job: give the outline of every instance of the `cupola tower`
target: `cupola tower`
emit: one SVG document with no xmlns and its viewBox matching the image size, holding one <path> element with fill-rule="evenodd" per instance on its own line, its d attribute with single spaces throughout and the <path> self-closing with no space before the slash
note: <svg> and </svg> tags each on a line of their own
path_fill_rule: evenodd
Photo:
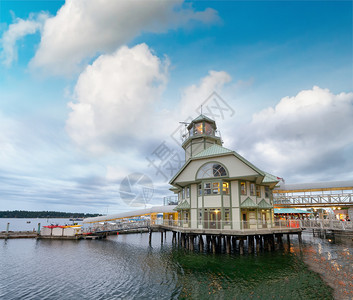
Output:
<svg viewBox="0 0 353 300">
<path fill-rule="evenodd" d="M 191 122 L 187 127 L 187 132 L 184 138 L 182 146 L 185 151 L 185 161 L 193 157 L 202 151 L 215 144 L 222 146 L 222 141 L 220 136 L 217 136 L 217 129 L 215 121 L 202 114 L 193 120 Z"/>
</svg>

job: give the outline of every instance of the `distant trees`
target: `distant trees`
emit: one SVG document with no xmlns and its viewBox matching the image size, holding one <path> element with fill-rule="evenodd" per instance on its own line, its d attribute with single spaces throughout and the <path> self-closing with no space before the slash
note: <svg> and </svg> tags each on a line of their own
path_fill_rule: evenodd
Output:
<svg viewBox="0 0 353 300">
<path fill-rule="evenodd" d="M 46 211 L 30 211 L 17 210 L 13 211 L 0 211 L 0 218 L 83 218 L 100 216 L 100 214 L 77 213 L 66 212 Z"/>
</svg>

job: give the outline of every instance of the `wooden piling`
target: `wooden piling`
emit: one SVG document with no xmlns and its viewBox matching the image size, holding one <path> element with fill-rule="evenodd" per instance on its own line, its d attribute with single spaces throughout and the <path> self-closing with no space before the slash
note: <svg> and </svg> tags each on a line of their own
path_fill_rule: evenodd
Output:
<svg viewBox="0 0 353 300">
<path fill-rule="evenodd" d="M 230 254 L 231 250 L 231 236 L 227 236 L 226 239 L 226 253 L 229 254 Z"/>
<path fill-rule="evenodd" d="M 214 255 L 216 252 L 216 238 L 213 234 L 211 237 L 212 251 Z"/>
<path fill-rule="evenodd" d="M 203 252 L 204 248 L 204 244 L 202 235 L 199 235 L 199 251 L 202 252 Z"/>
<path fill-rule="evenodd" d="M 241 238 L 239 241 L 239 251 L 242 256 L 244 253 L 244 240 Z"/>
</svg>

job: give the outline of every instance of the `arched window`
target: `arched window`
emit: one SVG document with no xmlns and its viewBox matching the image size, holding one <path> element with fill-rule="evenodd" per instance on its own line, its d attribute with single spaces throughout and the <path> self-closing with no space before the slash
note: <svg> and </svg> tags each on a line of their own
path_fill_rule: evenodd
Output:
<svg viewBox="0 0 353 300">
<path fill-rule="evenodd" d="M 218 163 L 207 163 L 200 168 L 197 174 L 196 179 L 210 178 L 227 176 L 228 175 L 226 170 L 224 166 Z"/>
</svg>

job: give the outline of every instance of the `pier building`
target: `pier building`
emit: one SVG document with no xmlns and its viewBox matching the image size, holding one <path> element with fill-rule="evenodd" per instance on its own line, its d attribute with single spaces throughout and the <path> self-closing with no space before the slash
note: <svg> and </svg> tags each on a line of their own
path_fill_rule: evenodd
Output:
<svg viewBox="0 0 353 300">
<path fill-rule="evenodd" d="M 178 213 L 178 225 L 184 228 L 234 230 L 270 228 L 273 220 L 273 203 L 272 190 L 280 180 L 276 177 L 259 169 L 235 151 L 223 147 L 221 138 L 218 133 L 215 121 L 206 116 L 201 114 L 188 125 L 186 134 L 183 141 L 182 146 L 185 151 L 185 163 L 170 181 L 172 191 L 178 195 L 178 204 L 175 209 Z"/>
</svg>

